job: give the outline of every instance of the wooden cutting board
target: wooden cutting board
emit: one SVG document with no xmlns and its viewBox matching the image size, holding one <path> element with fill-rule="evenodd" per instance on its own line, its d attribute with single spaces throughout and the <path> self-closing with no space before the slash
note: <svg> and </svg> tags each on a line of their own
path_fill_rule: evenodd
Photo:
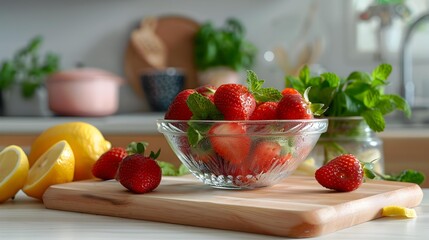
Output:
<svg viewBox="0 0 429 240">
<path fill-rule="evenodd" d="M 416 184 L 381 181 L 373 181 L 364 183 L 358 190 L 347 193 L 334 192 L 323 188 L 312 177 L 292 176 L 282 182 L 272 187 L 262 188 L 254 190 L 226 190 L 214 189 L 199 182 L 192 177 L 164 177 L 160 186 L 153 192 L 139 195 L 131 193 L 124 188 L 116 181 L 100 181 L 96 180 L 75 182 L 51 186 L 44 195 L 43 200 L 46 208 L 129 218 L 197 226 L 288 237 L 314 237 L 342 229 L 380 217 L 382 207 L 390 205 L 398 205 L 406 207 L 414 207 L 420 204 L 423 194 L 420 187 Z"/>
</svg>

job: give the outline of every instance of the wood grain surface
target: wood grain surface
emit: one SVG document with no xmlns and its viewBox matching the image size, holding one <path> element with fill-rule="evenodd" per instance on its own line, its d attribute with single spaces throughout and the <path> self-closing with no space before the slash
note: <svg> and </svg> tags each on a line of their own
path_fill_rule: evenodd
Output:
<svg viewBox="0 0 429 240">
<path fill-rule="evenodd" d="M 281 183 L 274 186 L 252 190 L 225 190 L 215 189 L 202 184 L 191 176 L 185 177 L 164 177 L 161 184 L 154 192 L 140 195 L 129 192 L 116 181 L 105 181 L 93 180 L 76 182 L 51 186 L 45 193 L 43 199 L 46 208 L 128 218 L 230 230 L 288 237 L 313 237 L 333 232 L 359 224 L 380 217 L 382 207 L 390 205 L 398 205 L 406 207 L 414 207 L 420 204 L 423 196 L 421 188 L 416 184 L 381 181 L 372 181 L 364 183 L 358 190 L 347 193 L 340 193 L 324 189 L 311 177 L 291 176 Z"/>
</svg>

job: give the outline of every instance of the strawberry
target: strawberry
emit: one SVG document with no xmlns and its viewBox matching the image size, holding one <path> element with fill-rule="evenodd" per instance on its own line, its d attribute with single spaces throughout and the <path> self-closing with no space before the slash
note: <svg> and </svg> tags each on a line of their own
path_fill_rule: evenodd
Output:
<svg viewBox="0 0 429 240">
<path fill-rule="evenodd" d="M 165 119 L 176 120 L 188 120 L 192 117 L 192 113 L 189 108 L 186 102 L 189 96 L 190 95 L 196 92 L 194 89 L 186 89 L 177 94 L 175 98 L 168 108 L 164 117 Z"/>
<path fill-rule="evenodd" d="M 268 172 L 274 165 L 276 166 L 284 164 L 290 157 L 290 154 L 283 156 L 281 155 L 282 147 L 276 142 L 264 141 L 257 143 L 252 152 L 250 156 L 251 169 L 255 169 L 255 173 Z"/>
<path fill-rule="evenodd" d="M 245 127 L 241 124 L 237 123 L 222 123 L 220 124 L 216 124 L 211 127 L 208 133 L 209 139 L 214 151 L 221 157 L 225 160 L 237 165 L 241 163 L 245 160 L 250 150 L 251 140 L 249 136 L 245 135 L 246 131 Z"/>
<path fill-rule="evenodd" d="M 160 150 L 156 153 L 151 151 L 149 156 L 145 156 L 144 153 L 148 144 L 147 142 L 131 142 L 127 147 L 126 151 L 130 154 L 122 160 L 119 165 L 117 173 L 115 177 L 121 184 L 129 190 L 135 193 L 144 193 L 149 192 L 155 189 L 160 183 L 162 174 L 162 170 L 159 164 L 155 159 L 160 155 Z"/>
<path fill-rule="evenodd" d="M 288 120 L 295 119 L 311 119 L 313 118 L 313 114 L 310 108 L 310 103 L 303 97 L 299 94 L 287 94 L 282 97 L 282 98 L 278 104 L 277 111 L 277 115 L 278 119 L 284 119 Z"/>
<path fill-rule="evenodd" d="M 156 161 L 151 157 L 144 156 L 143 154 L 137 153 L 128 156 L 120 163 L 117 176 L 118 181 L 126 188 L 131 191 L 135 193 L 146 193 L 151 191 L 155 189 L 160 184 L 161 180 L 162 172 L 160 167 Z"/>
<path fill-rule="evenodd" d="M 356 189 L 361 185 L 363 181 L 364 173 L 362 165 L 358 159 L 354 155 L 350 154 L 344 154 L 335 158 L 326 164 L 318 169 L 315 174 L 315 178 L 320 184 L 326 188 L 332 189 L 337 191 L 346 192 L 352 191 Z"/>
<path fill-rule="evenodd" d="M 281 93 L 283 95 L 281 96 L 290 95 L 298 95 L 296 94 L 300 95 L 300 94 L 296 89 L 292 88 L 287 88 L 283 89 Z"/>
<path fill-rule="evenodd" d="M 212 86 L 208 85 L 209 86 L 201 86 L 195 89 L 196 91 L 207 98 L 212 102 L 214 102 L 214 93 L 216 92 L 217 88 L 216 86 Z"/>
<path fill-rule="evenodd" d="M 210 144 L 210 142 L 205 139 L 205 140 L 199 142 L 197 146 L 195 147 L 190 146 L 190 152 L 192 156 L 196 161 L 200 161 L 205 163 L 209 163 L 214 160 L 215 156 L 216 156 Z"/>
<path fill-rule="evenodd" d="M 225 120 L 248 120 L 250 116 L 253 112 L 256 106 L 256 101 L 253 95 L 249 92 L 247 87 L 243 85 L 237 84 L 222 84 L 216 91 L 214 95 L 214 104 L 223 115 Z"/>
<path fill-rule="evenodd" d="M 265 102 L 263 103 L 258 105 L 250 117 L 250 120 L 272 120 L 277 119 L 277 110 L 278 102 Z"/>
<path fill-rule="evenodd" d="M 114 147 L 109 150 L 100 156 L 96 162 L 94 164 L 92 168 L 92 174 L 96 177 L 105 180 L 114 179 L 118 169 L 118 167 L 121 161 L 128 155 L 125 148 L 119 147 Z"/>
</svg>

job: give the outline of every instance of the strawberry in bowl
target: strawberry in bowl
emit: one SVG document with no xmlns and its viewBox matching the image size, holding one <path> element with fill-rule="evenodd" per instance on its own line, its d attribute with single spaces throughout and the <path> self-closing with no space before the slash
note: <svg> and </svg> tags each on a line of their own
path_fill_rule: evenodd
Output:
<svg viewBox="0 0 429 240">
<path fill-rule="evenodd" d="M 235 84 L 225 84 L 211 90 L 210 94 L 202 94 L 197 90 L 186 89 L 174 100 L 165 114 L 165 118 L 157 121 L 158 131 L 164 135 L 181 162 L 199 179 L 204 183 L 216 188 L 237 189 L 250 189 L 274 185 L 291 174 L 306 157 L 316 143 L 322 133 L 326 131 L 328 123 L 326 119 L 320 119 L 313 117 L 321 112 L 322 106 L 310 103 L 305 96 L 290 90 L 281 92 L 273 88 L 263 88 L 264 81 L 259 79 L 253 71 L 248 71 L 247 85 Z M 185 118 L 180 113 L 187 113 Z"/>
</svg>

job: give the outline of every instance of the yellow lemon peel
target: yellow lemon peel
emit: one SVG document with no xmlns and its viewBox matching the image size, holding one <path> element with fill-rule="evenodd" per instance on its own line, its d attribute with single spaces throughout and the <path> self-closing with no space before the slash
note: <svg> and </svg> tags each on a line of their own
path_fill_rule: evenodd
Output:
<svg viewBox="0 0 429 240">
<path fill-rule="evenodd" d="M 382 212 L 382 216 L 389 217 L 398 217 L 413 218 L 417 217 L 416 211 L 414 209 L 398 206 L 387 206 L 383 208 Z"/>
</svg>

